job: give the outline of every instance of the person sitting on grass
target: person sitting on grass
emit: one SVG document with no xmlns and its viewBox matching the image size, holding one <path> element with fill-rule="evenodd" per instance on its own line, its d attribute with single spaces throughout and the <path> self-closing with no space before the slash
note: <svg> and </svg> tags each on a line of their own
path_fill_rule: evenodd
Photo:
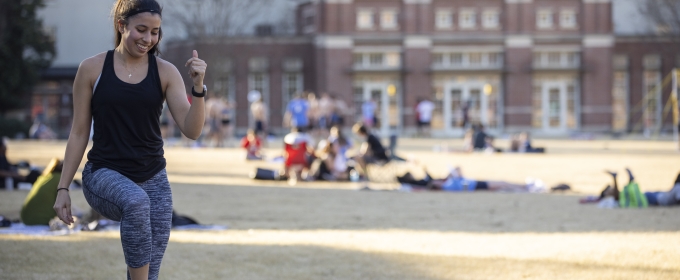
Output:
<svg viewBox="0 0 680 280">
<path fill-rule="evenodd" d="M 0 183 L 4 185 L 7 178 L 11 178 L 13 183 L 12 188 L 17 189 L 19 183 L 28 183 L 33 184 L 37 179 L 41 172 L 42 171 L 31 169 L 28 175 L 25 176 L 20 174 L 17 169 L 19 166 L 26 167 L 30 166 L 27 162 L 23 162 L 19 164 L 15 165 L 11 164 L 7 159 L 6 155 L 7 151 L 7 146 L 4 140 L 0 138 Z"/>
<path fill-rule="evenodd" d="M 361 146 L 358 154 L 354 159 L 356 163 L 355 169 L 356 167 L 362 176 L 367 176 L 366 170 L 367 164 L 390 161 L 385 149 L 382 145 L 378 137 L 369 132 L 368 128 L 362 123 L 358 123 L 353 126 L 353 132 L 361 138 L 365 139 L 365 142 Z"/>
<path fill-rule="evenodd" d="M 333 141 L 326 141 L 321 150 L 317 155 L 317 158 L 311 168 L 310 173 L 313 178 L 318 180 L 333 181 L 345 181 L 349 180 L 349 172 L 347 158 L 342 154 L 341 145 L 337 139 Z"/>
<path fill-rule="evenodd" d="M 261 160 L 264 158 L 261 154 L 261 149 L 262 147 L 261 140 L 258 136 L 253 129 L 248 129 L 247 135 L 242 138 L 241 143 L 241 147 L 245 149 L 247 153 L 246 158 L 248 160 Z"/>
<path fill-rule="evenodd" d="M 305 133 L 303 128 L 295 127 L 284 137 L 284 165 L 283 178 L 288 178 L 290 184 L 294 185 L 304 172 L 308 170 L 309 166 L 308 157 L 314 153 L 314 145 L 313 141 L 309 135 Z"/>
<path fill-rule="evenodd" d="M 455 167 L 444 179 L 434 179 L 426 172 L 425 178 L 420 180 L 416 180 L 413 175 L 409 172 L 402 176 L 397 177 L 398 182 L 413 189 L 428 190 L 436 190 L 456 192 L 465 191 L 487 191 L 510 192 L 541 192 L 545 190 L 545 186 L 541 180 L 527 180 L 526 184 L 511 183 L 503 181 L 484 181 L 463 177 L 460 167 Z"/>
</svg>

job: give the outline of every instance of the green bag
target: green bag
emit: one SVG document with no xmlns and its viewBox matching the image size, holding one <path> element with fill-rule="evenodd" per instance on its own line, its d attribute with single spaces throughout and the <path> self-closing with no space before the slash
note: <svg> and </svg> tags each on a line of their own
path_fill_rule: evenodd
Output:
<svg viewBox="0 0 680 280">
<path fill-rule="evenodd" d="M 619 195 L 619 203 L 621 208 L 648 208 L 648 202 L 646 196 L 640 191 L 639 186 L 636 181 L 632 181 L 627 185 L 625 186 L 623 190 Z"/>
<path fill-rule="evenodd" d="M 59 172 L 51 172 L 53 173 L 44 174 L 39 177 L 33 185 L 23 204 L 21 211 L 21 219 L 24 224 L 29 225 L 48 225 L 50 220 L 56 216 L 56 213 L 53 208 L 57 196 L 56 189 L 59 182 L 61 173 Z"/>
</svg>

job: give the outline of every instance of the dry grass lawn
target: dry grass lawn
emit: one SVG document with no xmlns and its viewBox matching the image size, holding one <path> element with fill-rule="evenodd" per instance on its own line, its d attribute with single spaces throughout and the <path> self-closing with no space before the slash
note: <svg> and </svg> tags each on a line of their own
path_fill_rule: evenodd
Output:
<svg viewBox="0 0 680 280">
<path fill-rule="evenodd" d="M 680 170 L 680 155 L 672 142 L 535 140 L 535 145 L 549 147 L 546 155 L 468 154 L 433 151 L 433 146 L 442 144 L 442 140 L 405 140 L 400 141 L 403 156 L 415 159 L 435 176 L 443 176 L 449 166 L 461 166 L 466 176 L 480 179 L 522 182 L 528 176 L 540 178 L 549 185 L 568 182 L 575 192 L 564 194 L 469 193 L 357 191 L 358 186 L 350 183 L 304 182 L 292 187 L 281 182 L 251 181 L 246 175 L 257 166 L 273 167 L 277 164 L 245 162 L 241 151 L 234 149 L 210 149 L 166 148 L 167 168 L 172 186 L 175 210 L 205 223 L 228 225 L 230 230 L 213 232 L 173 231 L 161 272 L 161 279 L 634 279 L 680 279 L 680 208 L 654 208 L 639 210 L 608 210 L 578 203 L 579 196 L 598 193 L 610 181 L 603 169 L 620 170 L 628 166 L 634 171 L 643 190 L 667 190 Z M 82 232 L 71 236 L 45 237 L 0 235 L 0 279 L 124 279 L 125 267 L 118 232 Z M 63 157 L 65 142 L 27 142 L 10 142 L 8 156 L 12 161 L 26 159 L 43 166 L 53 157 Z M 16 219 L 27 191 L 0 192 L 0 215 Z M 89 208 L 79 190 L 71 194 L 75 208 L 85 211 Z M 273 156 L 278 152 L 273 144 L 266 154 Z M 460 141 L 446 141 L 449 147 L 460 146 Z M 374 188 L 391 189 L 393 185 L 373 185 Z"/>
</svg>

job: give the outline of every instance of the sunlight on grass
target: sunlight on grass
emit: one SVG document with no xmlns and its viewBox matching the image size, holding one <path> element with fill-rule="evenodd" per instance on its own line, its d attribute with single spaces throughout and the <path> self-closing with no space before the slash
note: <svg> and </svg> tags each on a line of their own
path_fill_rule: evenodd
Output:
<svg viewBox="0 0 680 280">
<path fill-rule="evenodd" d="M 520 260 L 544 260 L 593 264 L 622 267 L 633 265 L 639 267 L 680 271 L 680 264 L 676 261 L 680 256 L 680 232 L 653 232 L 631 233 L 619 232 L 597 233 L 477 233 L 395 230 L 230 230 L 217 232 L 172 231 L 170 243 L 228 245 L 281 246 L 311 246 L 368 253 L 391 253 L 448 257 L 496 258 Z M 43 240 L 58 242 L 80 242 L 101 239 L 119 239 L 118 232 L 96 232 L 57 237 L 0 236 L 0 241 L 20 241 Z"/>
</svg>

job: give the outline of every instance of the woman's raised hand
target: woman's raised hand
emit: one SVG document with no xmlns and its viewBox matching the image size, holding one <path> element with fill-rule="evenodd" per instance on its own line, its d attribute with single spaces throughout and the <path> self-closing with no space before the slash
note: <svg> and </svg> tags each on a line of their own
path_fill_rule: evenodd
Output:
<svg viewBox="0 0 680 280">
<path fill-rule="evenodd" d="M 189 74 L 193 81 L 193 85 L 197 91 L 202 91 L 203 84 L 203 80 L 205 76 L 205 73 L 207 66 L 206 62 L 198 58 L 197 50 L 193 50 L 193 54 L 191 58 L 186 62 L 185 66 L 189 68 Z"/>
</svg>

